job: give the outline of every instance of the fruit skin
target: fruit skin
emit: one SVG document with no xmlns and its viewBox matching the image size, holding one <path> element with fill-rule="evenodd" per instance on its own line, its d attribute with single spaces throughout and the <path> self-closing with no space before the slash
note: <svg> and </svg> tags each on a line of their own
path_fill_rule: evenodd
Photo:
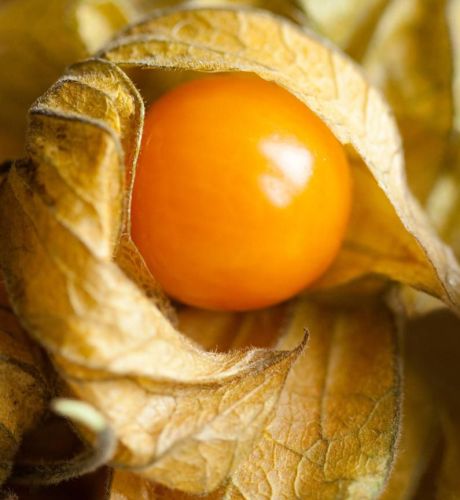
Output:
<svg viewBox="0 0 460 500">
<path fill-rule="evenodd" d="M 351 175 L 344 149 L 324 123 L 298 99 L 277 85 L 252 75 L 227 74 L 204 77 L 178 86 L 153 103 L 146 116 L 140 157 L 138 162 L 131 208 L 132 236 L 151 271 L 168 294 L 179 301 L 202 308 L 224 310 L 247 310 L 269 306 L 289 298 L 310 285 L 322 275 L 337 255 L 346 229 L 351 203 Z"/>
</svg>

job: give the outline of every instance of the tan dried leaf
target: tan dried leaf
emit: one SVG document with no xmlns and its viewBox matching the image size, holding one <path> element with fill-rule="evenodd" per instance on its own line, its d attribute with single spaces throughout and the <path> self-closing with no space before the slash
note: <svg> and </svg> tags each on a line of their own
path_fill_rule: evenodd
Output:
<svg viewBox="0 0 460 500">
<path fill-rule="evenodd" d="M 391 3 L 380 19 L 363 61 L 364 68 L 373 83 L 382 90 L 396 115 L 403 139 L 409 185 L 420 200 L 425 201 L 431 190 L 436 179 L 448 160 L 453 119 L 452 75 L 454 55 L 452 51 L 447 2 L 434 0 L 402 0 Z"/>
<path fill-rule="evenodd" d="M 454 129 L 457 134 L 457 140 L 460 132 L 460 61 L 459 57 L 460 51 L 460 34 L 457 28 L 460 21 L 460 0 L 450 0 L 447 5 L 446 13 L 448 18 L 452 52 L 453 56 L 453 63 L 452 88 L 454 108 L 454 117 L 453 119 Z"/>
<path fill-rule="evenodd" d="M 295 363 L 287 379 L 273 420 L 268 424 L 250 456 L 231 477 L 225 487 L 204 498 L 214 500 L 225 498 L 275 499 L 306 498 L 375 498 L 384 485 L 393 461 L 399 425 L 400 401 L 400 385 L 397 326 L 393 316 L 382 303 L 369 302 L 359 307 L 334 306 L 303 300 L 284 310 L 267 310 L 265 320 L 271 315 L 270 325 L 280 324 L 280 313 L 284 317 L 285 331 L 278 343 L 279 347 L 288 348 L 302 338 L 305 326 L 310 329 L 310 339 L 308 347 Z M 198 339 L 200 327 L 206 322 L 212 325 L 211 344 L 223 339 L 226 346 L 230 322 L 238 345 L 246 338 L 245 331 L 261 329 L 262 313 L 236 314 L 202 312 L 190 309 L 180 315 L 180 325 Z M 133 500 L 137 497 L 147 500 L 182 500 L 203 498 L 190 496 L 153 484 L 138 476 L 116 471 L 114 477 L 111 500 Z M 273 342 L 277 337 L 273 330 L 265 342 Z M 202 343 L 210 343 L 209 336 L 201 332 Z"/>
<path fill-rule="evenodd" d="M 410 350 L 406 350 L 404 358 L 404 373 L 401 391 L 403 395 L 402 419 L 400 425 L 400 435 L 394 464 L 387 484 L 379 500 L 412 500 L 415 496 L 423 476 L 429 465 L 439 442 L 440 430 L 435 402 L 421 374 L 414 367 L 410 359 L 411 355 Z"/>
<path fill-rule="evenodd" d="M 347 0 L 346 2 L 342 0 L 329 0 L 325 1 L 311 0 L 298 0 L 298 2 L 306 13 L 309 19 L 314 23 L 316 30 L 331 40 L 344 50 L 356 57 L 365 49 L 375 27 L 378 23 L 382 12 L 388 4 L 388 0 Z"/>
<path fill-rule="evenodd" d="M 451 86 L 453 109 L 452 128 L 449 140 L 449 149 L 444 162 L 443 169 L 429 197 L 427 207 L 429 213 L 436 226 L 444 238 L 453 248 L 457 256 L 460 256 L 460 134 L 460 37 L 458 27 L 460 20 L 460 0 L 450 0 L 446 6 L 446 15 L 449 27 L 449 39 L 451 50 L 452 64 Z"/>
<path fill-rule="evenodd" d="M 159 0 L 154 4 L 149 0 L 133 0 L 142 11 L 149 12 L 160 7 L 184 6 L 193 8 L 196 7 L 253 7 L 267 10 L 286 17 L 299 23 L 307 24 L 308 20 L 303 11 L 299 6 L 298 0 Z"/>
<path fill-rule="evenodd" d="M 305 324 L 312 331 L 309 347 L 293 366 L 280 399 L 274 419 L 269 425 L 247 461 L 243 463 L 232 477 L 225 493 L 226 498 L 304 498 L 376 498 L 383 486 L 392 464 L 399 422 L 399 367 L 396 324 L 392 314 L 380 303 L 370 303 L 354 308 L 316 304 L 312 302 L 301 303 L 296 308 L 291 325 L 279 344 L 285 348 L 295 344 L 301 336 Z"/>
<path fill-rule="evenodd" d="M 40 359 L 36 347 L 31 345 L 21 328 L 8 303 L 2 283 L 0 279 L 0 432 L 0 485 L 7 479 L 14 463 L 14 459 L 22 440 L 23 435 L 34 426 L 45 411 L 49 392 L 46 379 L 40 368 Z"/>
<path fill-rule="evenodd" d="M 250 71 L 284 86 L 321 116 L 340 140 L 350 146 L 350 155 L 357 166 L 355 203 L 344 250 L 323 283 L 330 287 L 370 274 L 384 275 L 440 297 L 455 307 L 459 297 L 459 268 L 449 249 L 442 244 L 433 232 L 420 208 L 408 191 L 405 181 L 400 140 L 390 111 L 376 90 L 370 87 L 357 68 L 342 54 L 288 22 L 257 11 L 194 9 L 159 14 L 129 29 L 101 55 L 123 67 L 137 66 L 202 71 Z M 362 168 L 362 159 L 369 169 Z"/>
<path fill-rule="evenodd" d="M 45 0 L 16 0 L 0 5 L 0 64 L 2 68 L 2 76 L 0 83 L 0 162 L 8 158 L 13 158 L 23 154 L 27 110 L 36 98 L 42 94 L 60 75 L 68 64 L 87 56 L 108 40 L 115 32 L 135 16 L 129 0 Z"/>
<path fill-rule="evenodd" d="M 121 470 L 114 470 L 111 482 L 109 500 L 156 500 L 157 496 L 155 492 L 156 486 L 144 478 L 134 473 Z"/>
<path fill-rule="evenodd" d="M 28 148 L 30 160 L 16 163 L 2 187 L 1 219 L 5 237 L 1 247 L 2 261 L 11 283 L 12 296 L 27 327 L 53 356 L 57 367 L 76 394 L 100 409 L 117 434 L 120 446 L 114 462 L 142 469 L 144 474 L 170 485 L 197 492 L 213 490 L 251 448 L 252 441 L 271 413 L 288 370 L 298 351 L 292 353 L 257 350 L 227 354 L 205 353 L 181 335 L 144 294 L 112 260 L 118 237 L 124 230 L 123 208 L 125 193 L 124 156 L 129 164 L 135 160 L 143 109 L 140 97 L 132 84 L 116 66 L 104 61 L 93 60 L 75 66 L 31 109 Z M 46 295 L 41 292 L 44 283 L 50 284 Z"/>
<path fill-rule="evenodd" d="M 200 499 L 207 500 L 218 500 L 223 497 L 219 492 L 208 495 L 191 495 L 175 490 L 171 490 L 154 483 L 135 473 L 117 469 L 113 471 L 112 481 L 109 487 L 109 495 L 107 500 L 196 500 Z"/>
<path fill-rule="evenodd" d="M 233 473 L 226 486 L 205 498 L 209 499 L 234 498 L 262 499 L 321 498 L 376 498 L 386 479 L 393 461 L 399 425 L 400 382 L 396 323 L 391 313 L 380 303 L 368 302 L 359 307 L 333 306 L 304 300 L 291 307 L 285 333 L 279 342 L 279 347 L 288 348 L 302 339 L 304 327 L 308 327 L 311 333 L 308 347 L 295 363 L 288 377 L 273 419 L 267 426 L 248 459 Z M 183 495 L 179 492 L 165 489 L 134 475 L 123 472 L 115 472 L 111 500 L 133 500 L 137 498 L 148 500 L 198 498 Z M 233 316 L 237 343 L 241 342 L 248 323 L 261 327 L 264 319 L 251 314 Z M 210 319 L 209 313 L 187 310 L 184 327 L 189 332 Z M 228 330 L 229 314 L 221 314 L 220 322 L 214 315 L 214 339 L 223 338 Z M 272 317 L 272 324 L 277 324 L 278 311 L 267 311 Z M 203 342 L 209 342 L 208 336 L 202 333 Z"/>
</svg>

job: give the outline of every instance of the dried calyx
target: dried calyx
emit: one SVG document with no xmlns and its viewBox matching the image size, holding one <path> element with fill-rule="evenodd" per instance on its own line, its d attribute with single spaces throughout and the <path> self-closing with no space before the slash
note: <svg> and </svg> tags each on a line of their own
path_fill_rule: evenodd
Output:
<svg viewBox="0 0 460 500">
<path fill-rule="evenodd" d="M 251 452 L 275 456 L 273 449 L 283 450 L 287 472 L 302 477 L 296 491 L 308 491 L 315 477 L 314 460 L 300 459 L 307 452 L 331 460 L 321 472 L 344 478 L 331 443 L 338 442 L 370 457 L 367 447 L 374 423 L 380 434 L 378 459 L 358 462 L 349 477 L 329 484 L 334 494 L 376 492 L 382 487 L 393 458 L 399 407 L 394 317 L 378 297 L 372 296 L 353 308 L 299 301 L 289 333 L 279 344 L 280 350 L 258 349 L 225 353 L 206 352 L 180 333 L 156 304 L 164 302 L 129 237 L 129 187 L 138 152 L 144 111 L 142 99 L 123 69 L 135 67 L 205 71 L 249 71 L 284 87 L 318 114 L 347 148 L 354 168 L 355 201 L 344 248 L 318 287 L 324 294 L 364 277 L 404 283 L 438 296 L 453 308 L 458 308 L 459 267 L 448 250 L 433 233 L 405 184 L 400 140 L 391 113 L 379 93 L 367 83 L 357 68 L 342 54 L 309 33 L 284 20 L 260 11 L 223 9 L 188 9 L 163 12 L 126 30 L 95 58 L 75 65 L 31 108 L 27 146 L 28 162 L 15 164 L 0 184 L 0 263 L 6 276 L 12 301 L 26 328 L 47 351 L 73 393 L 99 410 L 118 442 L 112 463 L 131 468 L 162 485 L 195 494 L 208 493 L 225 484 L 228 491 L 244 491 L 249 498 L 260 470 L 277 465 L 251 461 Z M 329 355 L 340 361 L 323 377 L 337 399 L 325 400 L 318 385 L 309 396 L 306 374 L 325 366 Z M 331 415 L 342 393 L 351 396 L 342 402 L 351 421 L 358 405 L 364 422 L 354 422 L 349 435 Z M 303 326 L 324 329 L 326 317 L 332 338 L 318 336 L 311 359 L 304 353 Z M 370 363 L 362 359 L 352 384 L 346 353 L 354 347 L 379 356 Z M 292 420 L 312 403 L 317 410 L 311 418 L 315 426 L 303 421 L 295 428 Z M 385 372 L 385 383 L 356 385 L 356 380 L 379 381 Z M 363 335 L 378 324 L 375 337 Z"/>
</svg>

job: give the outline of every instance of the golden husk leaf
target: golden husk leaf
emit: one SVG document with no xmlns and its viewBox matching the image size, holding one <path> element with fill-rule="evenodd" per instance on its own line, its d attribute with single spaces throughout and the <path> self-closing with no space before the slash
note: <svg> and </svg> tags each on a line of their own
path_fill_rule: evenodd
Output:
<svg viewBox="0 0 460 500">
<path fill-rule="evenodd" d="M 37 348 L 33 346 L 22 330 L 8 302 L 0 276 L 0 430 L 0 486 L 8 478 L 14 463 L 14 458 L 20 446 L 24 433 L 28 431 L 34 426 L 45 411 L 49 394 L 49 387 L 45 376 L 41 369 L 41 360 Z"/>
<path fill-rule="evenodd" d="M 345 2 L 338 0 L 319 2 L 315 0 L 300 0 L 313 25 L 360 63 L 373 84 L 380 88 L 394 111 L 403 139 L 409 186 L 413 192 L 427 207 L 429 215 L 441 233 L 460 256 L 460 226 L 458 219 L 460 204 L 460 65 L 459 61 L 460 41 L 458 26 L 460 22 L 460 2 L 456 0 L 443 1 L 407 0 L 388 2 L 381 0 L 356 0 Z"/>
<path fill-rule="evenodd" d="M 452 128 L 448 140 L 448 149 L 442 169 L 428 200 L 428 210 L 430 215 L 444 239 L 451 245 L 457 256 L 460 256 L 460 122 L 460 39 L 458 27 L 460 23 L 460 1 L 452 0 L 446 4 L 446 16 L 450 30 L 449 44 L 452 59 L 449 91 L 451 95 L 452 105 Z"/>
<path fill-rule="evenodd" d="M 99 48 L 119 29 L 135 16 L 135 11 L 128 0 L 41 0 L 14 0 L 0 5 L 0 64 L 2 68 L 2 76 L 0 84 L 0 162 L 23 155 L 24 139 L 27 111 L 35 99 L 43 93 L 62 73 L 68 64 L 85 57 Z"/>
<path fill-rule="evenodd" d="M 324 35 L 331 40 L 345 51 L 357 58 L 367 46 L 375 28 L 379 21 L 380 16 L 389 3 L 385 0 L 348 0 L 345 2 L 341 0 L 329 0 L 325 1 L 311 0 L 298 0 L 298 3 L 306 13 L 308 18 L 313 22 L 316 30 Z"/>
<path fill-rule="evenodd" d="M 368 274 L 384 275 L 440 297 L 455 308 L 459 297 L 459 268 L 449 249 L 440 242 L 431 229 L 419 206 L 408 191 L 404 175 L 400 139 L 390 111 L 376 90 L 371 87 L 356 67 L 342 54 L 290 23 L 260 11 L 235 10 L 189 9 L 158 15 L 129 29 L 101 55 L 123 67 L 137 66 L 202 71 L 250 71 L 284 86 L 323 118 L 342 143 L 349 145 L 351 159 L 356 165 L 354 207 L 344 248 L 332 269 L 323 280 L 328 287 L 356 279 Z"/>
<path fill-rule="evenodd" d="M 291 370 L 280 398 L 273 421 L 268 425 L 247 461 L 243 462 L 231 478 L 224 494 L 229 498 L 376 498 L 382 488 L 392 464 L 399 423 L 399 367 L 396 325 L 391 313 L 381 304 L 365 303 L 361 307 L 353 308 L 301 302 L 296 308 L 290 326 L 277 347 L 287 348 L 295 345 L 301 337 L 303 325 L 308 324 L 312 332 L 308 349 L 298 359 Z"/>
<path fill-rule="evenodd" d="M 107 500 L 156 500 L 155 485 L 144 478 L 138 475 L 128 471 L 119 470 L 115 470 L 113 474 L 112 481 L 110 487 L 110 494 Z"/>
<path fill-rule="evenodd" d="M 410 186 L 416 196 L 422 201 L 426 200 L 440 171 L 448 160 L 453 114 L 452 89 L 452 59 L 448 14 L 446 2 L 431 2 L 424 0 L 404 0 L 394 3 L 386 9 L 379 21 L 379 26 L 366 50 L 363 65 L 372 82 L 383 91 L 397 117 L 403 140 L 406 157 L 406 167 Z"/>
<path fill-rule="evenodd" d="M 143 263 L 129 242 L 129 188 L 134 168 L 142 126 L 143 103 L 135 87 L 120 68 L 137 67 L 202 71 L 250 71 L 285 87 L 316 112 L 347 147 L 354 167 L 355 191 L 353 212 L 343 252 L 322 283 L 323 290 L 371 275 L 382 276 L 417 287 L 445 300 L 452 308 L 458 308 L 459 267 L 450 252 L 435 236 L 406 186 L 400 140 L 390 111 L 378 92 L 369 85 L 351 61 L 317 37 L 288 22 L 261 11 L 225 9 L 188 9 L 160 13 L 128 29 L 96 58 L 72 67 L 31 109 L 26 159 L 15 164 L 0 187 L 0 260 L 14 305 L 27 329 L 45 346 L 73 393 L 97 407 L 117 435 L 119 445 L 113 464 L 133 468 L 165 486 L 193 493 L 208 493 L 232 477 L 227 495 L 252 488 L 264 467 L 273 468 L 273 463 L 244 462 L 248 455 L 280 444 L 292 474 L 300 452 L 288 439 L 300 431 L 302 463 L 297 482 L 270 479 L 277 488 L 296 488 L 303 493 L 317 487 L 373 497 L 382 486 L 391 461 L 397 425 L 397 380 L 390 314 L 380 305 L 352 312 L 331 306 L 311 308 L 301 321 L 321 332 L 316 339 L 319 358 L 304 356 L 298 331 L 283 340 L 290 351 L 253 350 L 227 353 L 206 352 L 180 334 L 143 289 L 150 287 Z M 355 401 L 352 390 L 360 381 L 323 373 L 325 352 L 330 348 L 342 370 L 363 369 L 362 386 Z M 281 427 L 294 409 L 297 389 L 300 405 L 317 414 L 316 427 Z M 317 398 L 311 408 L 307 390 L 295 373 L 306 369 Z M 368 355 L 379 357 L 372 366 L 349 350 L 354 346 L 350 338 Z M 331 400 L 320 395 L 321 379 L 334 391 Z M 385 345 L 373 351 L 363 334 Z M 366 448 L 372 440 L 377 435 L 376 454 Z M 334 414 L 348 408 L 343 423 Z M 115 264 L 113 254 L 125 256 Z M 360 428 L 367 437 L 360 443 Z"/>
<path fill-rule="evenodd" d="M 421 375 L 411 362 L 411 354 L 406 349 L 403 361 L 403 383 L 400 390 L 403 395 L 402 418 L 400 426 L 400 436 L 398 441 L 396 458 L 386 487 L 379 500 L 410 500 L 414 498 L 424 474 L 432 459 L 434 451 L 439 442 L 440 431 L 435 402 Z"/>
<path fill-rule="evenodd" d="M 299 351 L 290 353 L 259 350 L 221 354 L 206 353 L 183 337 L 111 259 L 121 228 L 125 183 L 124 158 L 134 162 L 140 130 L 142 102 L 133 85 L 117 67 L 110 63 L 96 60 L 74 66 L 31 110 L 28 149 L 30 161 L 15 163 L 2 187 L 2 233 L 6 236 L 0 249 L 12 297 L 25 324 L 53 356 L 56 365 L 75 393 L 101 409 L 119 438 L 119 450 L 114 462 L 142 469 L 149 477 L 169 483 L 164 471 L 180 469 L 169 481 L 191 491 L 206 491 L 214 488 L 250 449 L 252 441 L 271 413 L 291 363 Z M 45 283 L 47 294 L 41 293 Z"/>
<path fill-rule="evenodd" d="M 264 9 L 283 16 L 292 20 L 303 24 L 307 24 L 308 20 L 297 0 L 158 0 L 154 3 L 150 0 L 133 0 L 138 9 L 147 13 L 151 12 L 155 9 L 167 7 L 182 6 L 190 8 L 203 7 L 251 7 Z"/>
<path fill-rule="evenodd" d="M 315 27 L 338 44 L 349 54 L 360 63 L 371 82 L 381 89 L 395 113 L 403 139 L 409 187 L 426 206 L 429 216 L 445 240 L 451 245 L 459 257 L 460 253 L 460 140 L 460 40 L 458 27 L 460 23 L 460 2 L 456 0 L 443 1 L 405 0 L 389 3 L 382 0 L 366 0 L 318 2 L 314 0 L 302 0 L 301 2 Z"/>
<path fill-rule="evenodd" d="M 456 0 L 445 2 L 418 0 L 403 0 L 396 2 L 386 2 L 379 0 L 359 0 L 342 5 L 334 0 L 325 5 L 319 2 L 305 0 L 316 23 L 328 37 L 335 39 L 336 35 L 346 30 L 347 36 L 337 40 L 345 51 L 360 63 L 367 76 L 384 94 L 396 116 L 397 122 L 402 135 L 409 186 L 414 194 L 425 206 L 429 217 L 441 235 L 459 255 L 459 226 L 455 221 L 459 206 L 460 195 L 459 160 L 460 145 L 458 131 L 459 94 L 457 85 L 459 40 L 457 27 L 460 20 L 460 3 Z M 416 306 L 412 312 L 419 314 L 439 305 L 412 291 L 405 294 L 414 296 Z M 361 14 L 352 19 L 354 2 L 362 7 Z"/>
<path fill-rule="evenodd" d="M 243 461 L 220 490 L 204 498 L 210 499 L 227 498 L 263 499 L 278 498 L 375 498 L 383 487 L 393 461 L 399 425 L 400 384 L 397 325 L 393 316 L 380 301 L 363 303 L 359 307 L 337 306 L 318 303 L 311 300 L 300 300 L 287 311 L 290 320 L 285 320 L 285 330 L 277 348 L 294 347 L 302 337 L 304 326 L 309 325 L 311 333 L 308 347 L 293 365 L 284 387 L 273 419 L 265 428 L 247 460 Z M 198 498 L 183 495 L 179 492 L 165 489 L 126 472 L 118 471 L 114 475 L 111 500 L 134 500 L 139 497 L 147 500 Z M 187 311 L 184 327 L 188 332 L 195 325 L 211 320 L 214 327 L 211 336 L 215 340 L 225 336 L 230 318 L 225 314 L 212 318 L 209 313 Z M 236 343 L 240 343 L 249 324 L 262 326 L 263 316 L 240 315 L 240 325 L 235 327 Z M 209 343 L 209 336 L 202 332 L 203 342 Z"/>
</svg>

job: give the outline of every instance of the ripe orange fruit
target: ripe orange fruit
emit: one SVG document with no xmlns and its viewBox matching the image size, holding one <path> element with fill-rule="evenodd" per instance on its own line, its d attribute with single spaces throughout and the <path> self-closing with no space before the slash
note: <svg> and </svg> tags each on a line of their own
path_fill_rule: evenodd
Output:
<svg viewBox="0 0 460 500">
<path fill-rule="evenodd" d="M 250 75 L 230 74 L 204 77 L 178 86 L 153 103 L 146 116 L 140 157 L 138 162 L 132 201 L 132 237 L 151 271 L 169 295 L 184 303 L 208 309 L 245 310 L 267 306 L 289 298 L 319 278 L 331 263 L 339 250 L 345 231 L 351 204 L 350 170 L 343 147 L 319 118 L 293 95 L 275 84 Z"/>
</svg>

